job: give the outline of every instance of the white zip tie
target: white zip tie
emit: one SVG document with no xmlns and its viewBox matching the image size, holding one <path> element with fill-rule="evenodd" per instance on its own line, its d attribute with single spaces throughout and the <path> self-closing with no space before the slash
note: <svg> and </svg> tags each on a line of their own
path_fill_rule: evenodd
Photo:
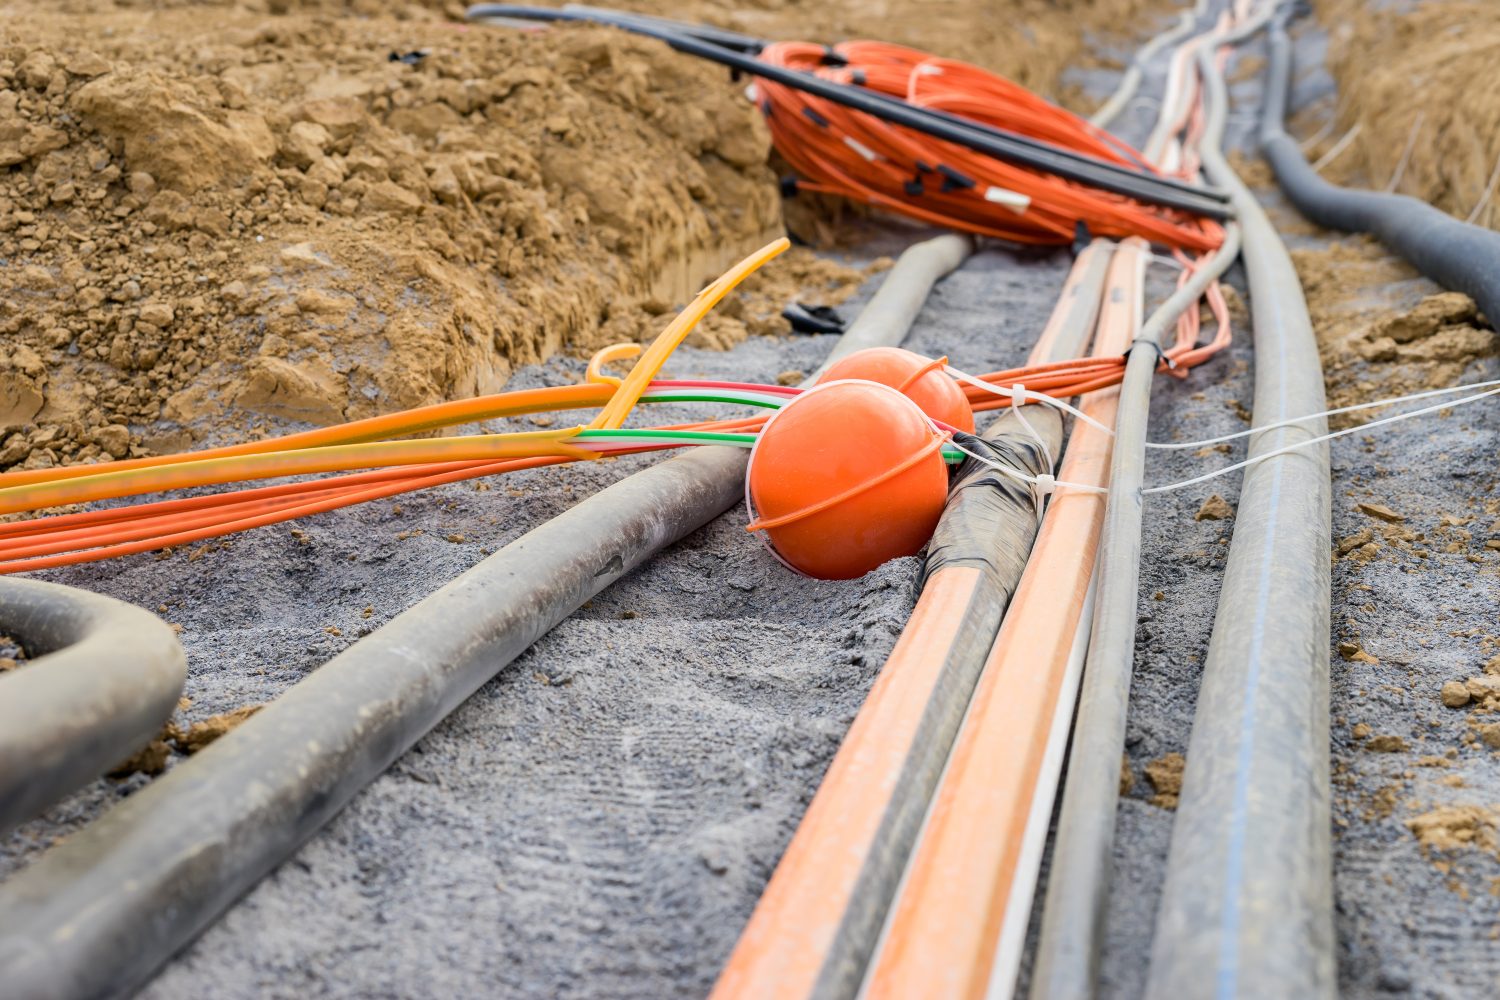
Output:
<svg viewBox="0 0 1500 1000">
<path fill-rule="evenodd" d="M 868 162 L 874 162 L 878 157 L 877 153 L 854 138 L 847 136 L 843 136 L 843 142 Z"/>
<path fill-rule="evenodd" d="M 1082 411 L 1062 400 L 1039 392 L 1027 390 L 1022 386 L 1017 386 L 1023 395 L 1023 399 L 1029 399 L 1055 407 L 1071 415 L 1108 434 L 1114 434 L 1110 428 Z M 944 370 L 952 377 L 1000 396 L 1010 398 L 1014 402 L 1016 394 L 1013 390 L 993 385 L 947 365 Z"/>
<path fill-rule="evenodd" d="M 1055 464 L 1049 446 L 1025 415 L 1022 408 L 1027 398 L 1027 391 L 1023 384 L 1012 385 L 1011 412 L 1031 436 L 1037 445 L 1044 460 L 1045 468 L 1054 470 Z"/>
<path fill-rule="evenodd" d="M 1018 214 L 1022 214 L 1029 209 L 1032 199 L 1028 196 L 1019 192 L 991 185 L 986 188 L 983 198 L 988 202 L 998 204 L 1010 209 Z"/>
</svg>

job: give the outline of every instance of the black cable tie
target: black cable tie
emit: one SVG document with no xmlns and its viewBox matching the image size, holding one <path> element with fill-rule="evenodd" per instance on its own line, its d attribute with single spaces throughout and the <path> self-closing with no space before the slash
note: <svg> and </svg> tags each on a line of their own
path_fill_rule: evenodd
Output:
<svg viewBox="0 0 1500 1000">
<path fill-rule="evenodd" d="M 1081 219 L 1076 222 L 1074 229 L 1074 238 L 1071 250 L 1074 257 L 1079 256 L 1093 239 L 1086 221 Z"/>
<path fill-rule="evenodd" d="M 828 120 L 813 108 L 805 105 L 802 109 L 802 113 L 817 125 L 823 128 L 827 128 L 831 125 Z"/>
<path fill-rule="evenodd" d="M 797 177 L 789 174 L 781 177 L 779 181 L 780 193 L 783 198 L 795 198 L 799 191 L 799 181 Z"/>
<path fill-rule="evenodd" d="M 976 186 L 976 182 L 967 176 L 945 165 L 938 165 L 937 170 L 945 177 L 941 190 L 945 192 L 961 189 L 971 189 Z"/>
<path fill-rule="evenodd" d="M 916 160 L 915 166 L 919 174 L 931 173 L 935 172 L 933 168 L 920 160 Z"/>
<path fill-rule="evenodd" d="M 865 86 L 867 82 L 867 76 L 865 71 L 856 69 L 850 75 L 850 82 L 857 86 Z"/>
<path fill-rule="evenodd" d="M 925 192 L 924 186 L 919 176 L 915 178 L 904 182 L 904 190 L 908 196 L 915 197 L 923 195 Z"/>
<path fill-rule="evenodd" d="M 1121 357 L 1128 361 L 1131 353 L 1137 345 L 1145 345 L 1151 347 L 1157 354 L 1160 362 L 1165 362 L 1169 369 L 1177 369 L 1176 363 L 1157 342 L 1143 338 L 1135 338 Z"/>
<path fill-rule="evenodd" d="M 822 65 L 828 66 L 839 67 L 848 66 L 848 59 L 836 51 L 834 47 L 825 45 L 822 56 L 820 61 Z"/>
</svg>

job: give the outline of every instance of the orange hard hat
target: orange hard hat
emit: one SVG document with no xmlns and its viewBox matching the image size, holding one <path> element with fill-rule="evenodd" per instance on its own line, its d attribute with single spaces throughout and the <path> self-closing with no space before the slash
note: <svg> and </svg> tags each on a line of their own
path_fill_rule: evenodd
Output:
<svg viewBox="0 0 1500 1000">
<path fill-rule="evenodd" d="M 931 359 L 900 347 L 874 347 L 857 351 L 833 363 L 819 379 L 819 383 L 848 379 L 862 379 L 890 386 L 912 399 L 927 415 L 967 434 L 975 431 L 973 411 L 965 393 L 955 381 L 944 373 L 947 358 Z"/>
<path fill-rule="evenodd" d="M 749 462 L 746 496 L 755 517 L 747 530 L 764 530 L 773 551 L 791 568 L 819 579 L 853 579 L 891 559 L 918 553 L 933 534 L 947 497 L 948 477 L 941 447 L 945 439 L 913 401 L 889 386 L 861 379 L 820 383 L 781 408 L 760 432 Z"/>
</svg>

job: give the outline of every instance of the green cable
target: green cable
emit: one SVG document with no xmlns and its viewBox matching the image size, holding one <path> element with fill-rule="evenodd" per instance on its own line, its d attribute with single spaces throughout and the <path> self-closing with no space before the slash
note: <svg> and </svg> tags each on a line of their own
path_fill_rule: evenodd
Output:
<svg viewBox="0 0 1500 1000">
<path fill-rule="evenodd" d="M 746 434 L 623 428 L 621 429 L 586 429 L 576 433 L 575 438 L 580 440 L 599 439 L 640 438 L 656 440 L 678 440 L 688 443 L 706 443 L 725 444 L 742 447 L 752 447 L 757 439 L 755 434 Z"/>
<path fill-rule="evenodd" d="M 646 403 L 675 402 L 715 402 L 753 406 L 778 410 L 782 404 L 766 399 L 759 400 L 750 398 L 718 396 L 704 394 L 678 395 L 657 395 L 643 396 L 641 402 Z"/>
</svg>

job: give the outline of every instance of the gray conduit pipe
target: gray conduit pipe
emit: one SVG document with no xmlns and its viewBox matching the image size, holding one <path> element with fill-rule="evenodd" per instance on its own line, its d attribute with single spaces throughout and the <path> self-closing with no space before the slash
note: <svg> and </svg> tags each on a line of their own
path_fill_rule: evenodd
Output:
<svg viewBox="0 0 1500 1000">
<path fill-rule="evenodd" d="M 1126 70 L 1112 95 L 1089 118 L 1090 123 L 1100 128 L 1108 129 L 1135 96 L 1143 79 L 1145 67 L 1166 47 L 1179 41 L 1194 29 L 1196 19 L 1192 10 L 1180 12 L 1178 23 L 1171 28 L 1153 38 L 1139 50 Z"/>
<path fill-rule="evenodd" d="M 1146 996 L 1163 1000 L 1262 998 L 1332 998 L 1336 991 L 1332 905 L 1328 699 L 1330 499 L 1328 446 L 1322 443 L 1253 465 L 1245 474 L 1215 625 L 1206 660 L 1158 918 Z M 1256 364 L 1254 423 L 1276 422 L 1325 410 L 1323 379 L 1312 327 L 1293 264 L 1265 213 L 1216 148 L 1204 151 L 1204 167 L 1214 181 L 1230 190 L 1245 232 L 1244 260 L 1249 282 Z M 1295 427 L 1275 428 L 1251 439 L 1251 457 L 1321 435 L 1327 426 L 1321 417 Z M 1226 103 L 1224 84 L 1207 52 L 1198 60 L 1212 101 Z"/>
<path fill-rule="evenodd" d="M 1119 771 L 1127 718 L 1137 622 L 1146 437 L 1151 391 L 1159 356 L 1150 348 L 1132 351 L 1121 383 L 1105 521 L 1102 529 L 1092 630 L 1069 757 L 1030 994 L 1033 1000 L 1068 1000 L 1095 995 L 1113 865 L 1112 853 L 1119 793 Z M 1154 346 L 1185 309 L 1195 306 L 1211 282 L 1221 276 L 1240 254 L 1241 229 L 1233 223 L 1226 226 L 1224 243 L 1187 284 L 1172 295 L 1143 326 L 1138 340 Z M 1202 145 L 1206 159 L 1221 144 L 1227 110 L 1223 102 L 1208 101 Z M 1263 24 L 1263 18 L 1226 38 L 1197 43 L 1203 51 L 1237 40 Z"/>
<path fill-rule="evenodd" d="M 661 550 L 742 500 L 745 451 L 704 446 L 628 477 L 511 543 L 324 665 L 244 724 L 55 848 L 0 887 L 0 981 L 7 999 L 124 997 L 340 811 L 354 795 L 489 679 L 578 606 Z M 960 265 L 973 248 L 969 238 L 947 235 L 908 248 L 835 352 L 900 342 L 936 280 Z"/>
<path fill-rule="evenodd" d="M 1348 232 L 1368 232 L 1439 285 L 1471 295 L 1492 324 L 1500 323 L 1500 232 L 1459 221 L 1427 203 L 1412 197 L 1344 188 L 1323 180 L 1308 164 L 1296 142 L 1284 130 L 1292 65 L 1291 49 L 1283 24 L 1279 23 L 1270 34 L 1269 60 L 1260 137 L 1263 151 L 1285 193 L 1301 214 L 1319 225 Z"/>
<path fill-rule="evenodd" d="M 1209 284 L 1225 272 L 1239 254 L 1239 226 L 1228 223 L 1223 244 L 1186 285 L 1175 292 L 1141 328 L 1142 349 L 1132 351 L 1121 383 L 1104 526 L 1102 530 L 1090 643 L 1071 748 L 1030 995 L 1034 998 L 1073 998 L 1091 995 L 1103 933 L 1103 916 L 1108 894 L 1120 765 L 1133 660 L 1140 557 L 1145 440 L 1150 393 L 1158 361 L 1154 346 L 1182 312 L 1197 303 Z"/>
<path fill-rule="evenodd" d="M 27 579 L 0 578 L 0 632 L 19 639 L 30 656 L 25 667 L 0 676 L 0 834 L 130 757 L 157 734 L 176 708 L 186 677 L 185 656 L 170 626 L 148 612 L 116 600 L 69 587 Z M 6 992 L 7 976 L 0 962 L 0 992 Z"/>
</svg>

